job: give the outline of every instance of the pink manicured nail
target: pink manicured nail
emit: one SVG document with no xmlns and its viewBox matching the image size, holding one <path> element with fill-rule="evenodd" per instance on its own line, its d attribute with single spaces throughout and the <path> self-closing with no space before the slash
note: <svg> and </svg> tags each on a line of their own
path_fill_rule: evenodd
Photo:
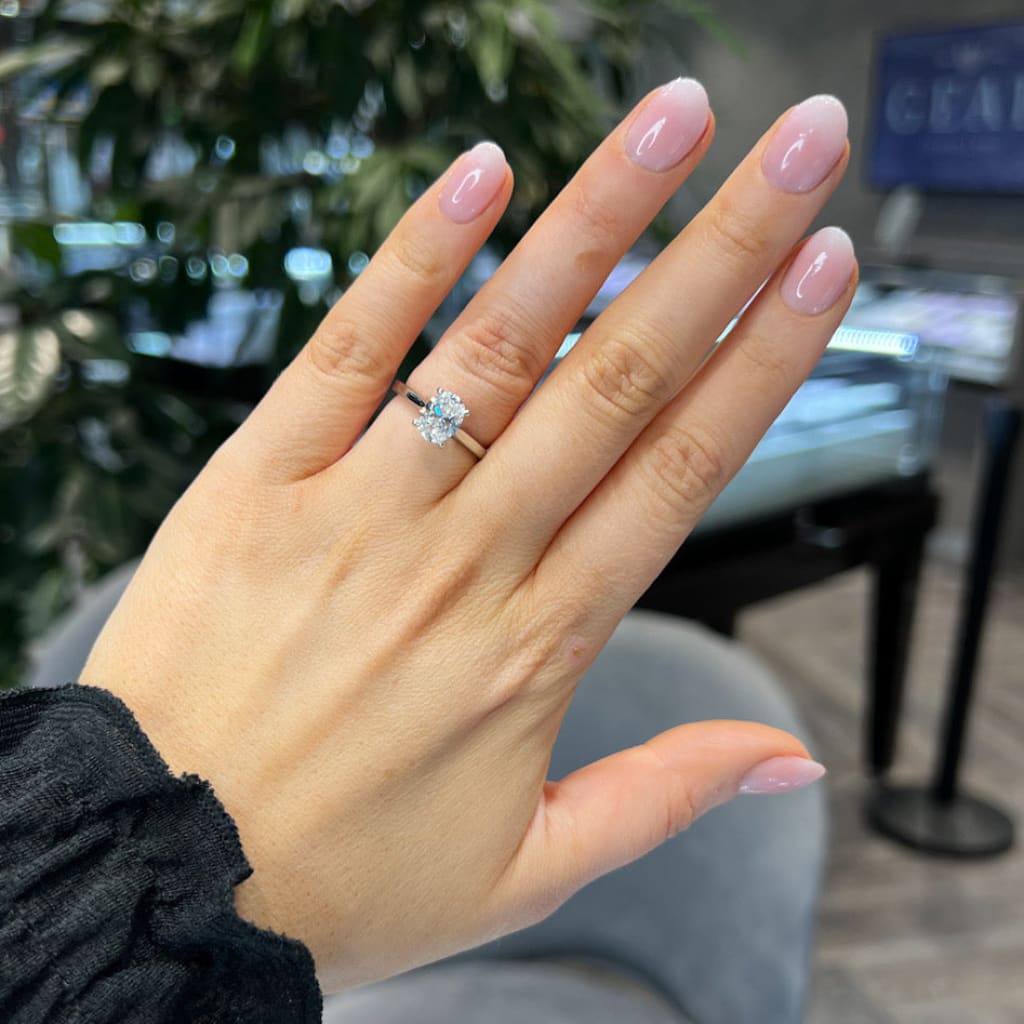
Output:
<svg viewBox="0 0 1024 1024">
<path fill-rule="evenodd" d="M 700 83 L 690 78 L 678 78 L 661 87 L 641 109 L 627 133 L 625 147 L 627 154 L 636 164 L 650 171 L 662 172 L 678 164 L 693 148 L 705 132 L 710 113 L 707 94 Z"/>
<path fill-rule="evenodd" d="M 787 792 L 804 787 L 820 779 L 826 772 L 825 767 L 819 763 L 809 759 L 797 757 L 778 757 L 764 761 L 751 770 L 742 781 L 739 788 L 740 794 L 767 794 Z"/>
<path fill-rule="evenodd" d="M 480 214 L 495 198 L 504 179 L 506 162 L 502 149 L 494 142 L 486 141 L 478 144 L 459 158 L 440 197 L 441 210 L 452 220 L 458 223 L 467 223 Z"/>
<path fill-rule="evenodd" d="M 827 177 L 842 155 L 848 131 L 848 118 L 843 104 L 834 96 L 820 95 L 807 99 L 791 110 L 776 131 L 765 151 L 762 162 L 763 172 L 771 183 L 786 192 L 803 193 L 814 189 Z"/>
<path fill-rule="evenodd" d="M 855 269 L 855 255 L 852 241 L 844 231 L 836 227 L 827 227 L 817 232 L 806 242 L 793 261 L 785 275 L 781 285 L 781 297 L 794 312 L 807 315 L 816 315 L 830 308 L 846 290 Z"/>
</svg>

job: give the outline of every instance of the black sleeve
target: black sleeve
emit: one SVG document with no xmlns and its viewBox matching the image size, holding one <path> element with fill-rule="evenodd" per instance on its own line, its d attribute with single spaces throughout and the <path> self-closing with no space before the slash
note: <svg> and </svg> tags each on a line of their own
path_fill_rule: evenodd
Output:
<svg viewBox="0 0 1024 1024">
<path fill-rule="evenodd" d="M 174 776 L 141 729 L 129 708 L 109 691 L 77 684 L 49 690 L 18 690 L 0 695 L 0 1020 L 7 1024 L 185 1024 L 320 1022 L 323 1005 L 311 955 L 302 943 L 259 929 L 236 914 L 232 888 L 252 874 L 235 825 L 207 782 L 195 775 Z"/>
</svg>

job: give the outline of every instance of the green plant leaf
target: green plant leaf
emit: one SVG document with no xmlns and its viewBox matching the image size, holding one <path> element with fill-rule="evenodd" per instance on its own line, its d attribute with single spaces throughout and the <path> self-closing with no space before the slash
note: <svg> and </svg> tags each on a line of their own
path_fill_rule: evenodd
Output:
<svg viewBox="0 0 1024 1024">
<path fill-rule="evenodd" d="M 83 543 L 86 551 L 97 562 L 116 565 L 128 556 L 132 539 L 127 527 L 125 511 L 126 498 L 118 481 L 110 477 L 92 476 L 82 497 L 81 512 L 84 529 Z"/>
<path fill-rule="evenodd" d="M 129 70 L 129 63 L 124 57 L 106 57 L 96 62 L 89 71 L 89 81 L 91 86 L 98 90 L 117 84 L 123 81 Z"/>
<path fill-rule="evenodd" d="M 39 635 L 52 622 L 67 603 L 69 595 L 69 588 L 67 574 L 62 568 L 52 568 L 40 578 L 23 603 L 22 613 L 25 629 L 29 635 Z"/>
<path fill-rule="evenodd" d="M 409 206 L 409 200 L 405 192 L 403 183 L 399 180 L 394 182 L 377 207 L 374 216 L 374 228 L 377 239 L 382 241 L 390 232 L 401 218 Z"/>
<path fill-rule="evenodd" d="M 240 10 L 246 5 L 238 0 L 204 0 L 204 3 L 186 4 L 179 5 L 175 19 L 175 28 L 182 33 L 198 29 L 207 30 L 219 22 L 237 20 Z"/>
<path fill-rule="evenodd" d="M 353 213 L 358 213 L 376 208 L 392 188 L 397 170 L 395 157 L 392 149 L 380 148 L 366 159 L 356 174 L 352 175 L 348 182 Z"/>
<path fill-rule="evenodd" d="M 91 48 L 88 41 L 55 36 L 28 47 L 13 49 L 0 56 L 0 82 L 31 68 L 36 69 L 41 66 L 52 72 L 58 70 L 74 60 L 88 53 Z"/>
<path fill-rule="evenodd" d="M 48 552 L 57 549 L 61 543 L 66 540 L 66 521 L 60 517 L 54 517 L 39 524 L 22 537 L 22 541 L 27 551 L 36 555 Z"/>
<path fill-rule="evenodd" d="M 420 84 L 415 71 L 411 55 L 407 53 L 398 53 L 395 58 L 391 85 L 404 113 L 411 119 L 415 120 L 422 115 L 423 107 L 420 90 Z"/>
<path fill-rule="evenodd" d="M 27 419 L 44 403 L 54 384 L 61 362 L 59 338 L 54 330 L 46 326 L 17 328 L 0 333 L 0 430 Z"/>
<path fill-rule="evenodd" d="M 232 62 L 237 69 L 244 72 L 250 71 L 258 61 L 263 45 L 264 35 L 268 20 L 266 8 L 259 8 L 248 13 L 239 38 L 232 55 Z"/>
<path fill-rule="evenodd" d="M 56 268 L 60 265 L 61 259 L 60 248 L 54 236 L 52 227 L 48 224 L 23 222 L 14 224 L 11 230 L 15 247 L 27 249 L 32 255 Z"/>
<path fill-rule="evenodd" d="M 660 0 L 667 10 L 688 18 L 717 39 L 724 45 L 734 50 L 738 56 L 745 58 L 749 57 L 749 46 L 736 32 L 731 29 L 713 9 L 713 5 L 703 0 Z"/>
<path fill-rule="evenodd" d="M 52 319 L 51 323 L 60 338 L 62 355 L 66 360 L 79 361 L 106 358 L 126 358 L 125 345 L 118 333 L 116 321 L 109 313 L 89 309 L 71 308 L 64 311 Z"/>
<path fill-rule="evenodd" d="M 131 69 L 131 82 L 136 92 L 141 96 L 147 98 L 155 94 L 163 82 L 165 70 L 163 58 L 155 52 L 147 48 L 141 50 L 134 58 Z"/>
<path fill-rule="evenodd" d="M 470 35 L 467 48 L 474 62 L 482 85 L 486 88 L 505 83 L 514 58 L 514 42 L 508 21 L 506 5 L 492 2 L 478 6 L 476 13 L 481 22 Z"/>
<path fill-rule="evenodd" d="M 276 17 L 283 21 L 292 21 L 301 17 L 307 13 L 308 9 L 312 6 L 313 0 L 278 0 L 275 10 Z"/>
<path fill-rule="evenodd" d="M 369 36 L 364 45 L 364 53 L 373 66 L 382 70 L 388 68 L 397 49 L 397 31 L 393 25 L 385 23 Z"/>
</svg>

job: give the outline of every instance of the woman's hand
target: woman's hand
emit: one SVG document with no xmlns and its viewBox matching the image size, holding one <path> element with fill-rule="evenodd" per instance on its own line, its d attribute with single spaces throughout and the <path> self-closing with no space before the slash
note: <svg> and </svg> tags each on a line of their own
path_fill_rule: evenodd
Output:
<svg viewBox="0 0 1024 1024">
<path fill-rule="evenodd" d="M 169 516 L 92 653 L 81 682 L 111 689 L 129 705 L 173 769 L 207 777 L 236 822 L 255 874 L 236 890 L 240 914 L 308 944 L 326 992 L 378 979 L 537 922 L 594 877 L 641 856 L 735 793 L 754 768 L 755 790 L 774 772 L 780 789 L 815 776 L 805 748 L 790 735 L 753 723 L 723 722 L 680 726 L 556 781 L 546 781 L 550 752 L 575 686 L 626 611 L 650 584 L 818 359 L 851 299 L 857 270 L 849 240 L 832 228 L 793 249 L 840 179 L 847 162 L 846 115 L 838 101 L 818 97 L 795 108 L 760 141 L 711 202 L 601 316 L 528 403 L 531 391 L 600 284 L 709 147 L 714 126 L 701 86 L 680 79 L 648 96 L 594 153 L 408 381 L 420 395 L 451 388 L 472 411 L 463 428 L 490 450 L 480 462 L 456 441 L 434 448 L 411 425 L 416 407 L 396 396 L 365 430 L 411 343 L 497 222 L 512 192 L 512 177 L 498 148 L 485 143 L 467 153 L 419 199 L 240 430 L 223 446 Z M 712 342 L 768 276 L 773 275 L 737 327 L 698 372 Z"/>
</svg>

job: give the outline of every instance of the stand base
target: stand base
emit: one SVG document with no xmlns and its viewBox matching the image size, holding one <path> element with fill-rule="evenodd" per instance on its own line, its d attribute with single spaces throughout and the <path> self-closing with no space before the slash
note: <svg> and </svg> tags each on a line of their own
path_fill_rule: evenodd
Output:
<svg viewBox="0 0 1024 1024">
<path fill-rule="evenodd" d="M 957 795 L 949 805 L 937 802 L 929 790 L 922 787 L 891 787 L 879 786 L 868 799 L 866 809 L 869 822 L 880 833 L 914 849 L 935 855 L 967 858 L 993 856 L 1010 849 L 1014 843 L 1014 823 L 1008 816 L 990 804 L 963 794 Z"/>
</svg>

